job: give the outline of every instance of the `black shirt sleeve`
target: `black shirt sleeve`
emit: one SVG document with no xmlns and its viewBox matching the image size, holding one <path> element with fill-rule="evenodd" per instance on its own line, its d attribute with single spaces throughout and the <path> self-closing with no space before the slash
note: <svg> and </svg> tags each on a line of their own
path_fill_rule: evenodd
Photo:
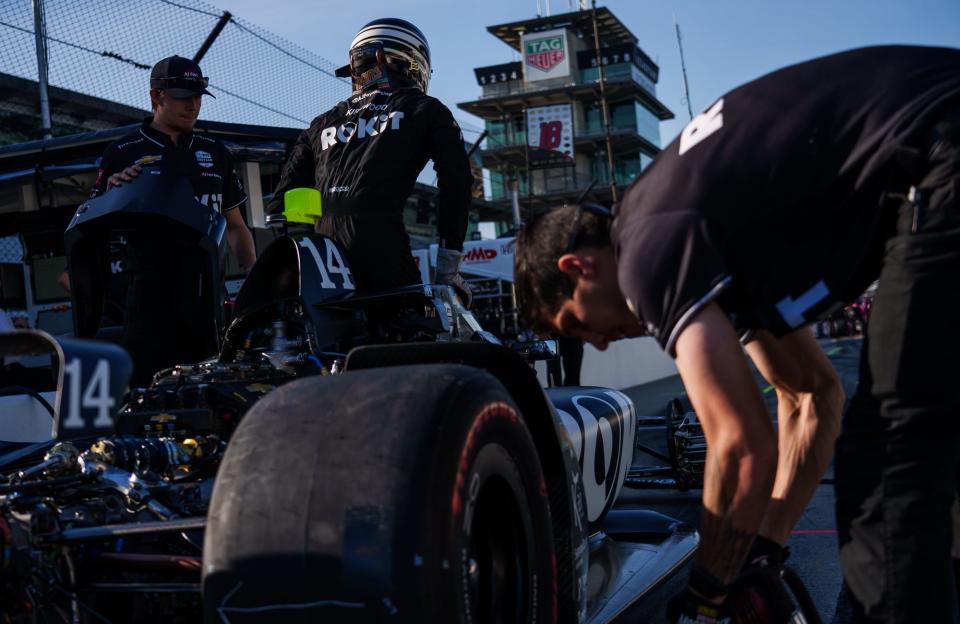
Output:
<svg viewBox="0 0 960 624">
<path fill-rule="evenodd" d="M 236 208 L 247 200 L 247 196 L 240 178 L 237 176 L 232 158 L 226 148 L 221 146 L 224 153 L 223 194 L 222 213 L 225 213 Z"/>
<path fill-rule="evenodd" d="M 283 197 L 285 192 L 294 188 L 305 187 L 314 188 L 316 184 L 316 171 L 314 155 L 310 139 L 310 127 L 299 135 L 282 170 L 280 181 L 275 188 L 273 196 L 267 207 L 267 214 L 282 214 L 284 209 Z"/>
<path fill-rule="evenodd" d="M 462 250 L 466 231 L 473 178 L 464 146 L 462 133 L 448 108 L 438 101 L 434 100 L 436 110 L 429 136 L 428 155 L 433 161 L 437 176 L 438 234 L 441 247 L 458 251 Z"/>
<path fill-rule="evenodd" d="M 676 339 L 695 314 L 710 302 L 715 300 L 732 282 L 708 221 L 698 214 L 681 212 L 657 214 L 631 222 L 619 232 L 617 240 L 618 268 L 618 280 L 629 307 L 669 355 L 674 356 Z"/>
<path fill-rule="evenodd" d="M 100 163 L 95 180 L 88 199 L 92 199 L 101 195 L 107 190 L 107 181 L 110 176 L 124 168 L 119 165 L 117 154 L 116 143 L 111 143 L 102 154 Z"/>
</svg>

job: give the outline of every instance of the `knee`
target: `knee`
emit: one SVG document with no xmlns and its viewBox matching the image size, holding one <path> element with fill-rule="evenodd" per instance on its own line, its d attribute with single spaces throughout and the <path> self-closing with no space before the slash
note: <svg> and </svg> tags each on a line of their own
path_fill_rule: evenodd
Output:
<svg viewBox="0 0 960 624">
<path fill-rule="evenodd" d="M 841 381 L 835 370 L 831 370 L 818 377 L 811 393 L 813 401 L 817 402 L 816 411 L 821 425 L 828 429 L 835 438 L 839 431 L 843 407 L 846 399 L 846 395 Z"/>
<path fill-rule="evenodd" d="M 718 462 L 736 468 L 732 471 L 736 476 L 739 490 L 748 496 L 762 498 L 769 497 L 774 485 L 778 461 L 778 450 L 776 437 L 771 430 L 770 435 L 763 435 L 758 432 L 752 432 L 748 435 L 728 435 L 717 441 L 716 445 L 711 445 L 710 451 Z"/>
<path fill-rule="evenodd" d="M 793 413 L 803 426 L 815 427 L 824 434 L 835 440 L 840 430 L 841 417 L 846 396 L 842 383 L 834 369 L 816 372 L 800 390 L 794 389 L 790 390 L 778 389 L 778 401 L 793 405 L 797 408 Z"/>
</svg>

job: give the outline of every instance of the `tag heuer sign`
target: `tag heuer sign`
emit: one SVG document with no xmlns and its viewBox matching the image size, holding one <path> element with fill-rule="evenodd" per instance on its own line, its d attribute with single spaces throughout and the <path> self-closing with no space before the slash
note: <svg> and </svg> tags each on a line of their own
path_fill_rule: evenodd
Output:
<svg viewBox="0 0 960 624">
<path fill-rule="evenodd" d="M 550 31 L 523 33 L 522 48 L 524 55 L 524 81 L 529 82 L 568 77 L 571 71 L 570 46 L 566 29 L 555 29 Z"/>
<path fill-rule="evenodd" d="M 551 37 L 531 40 L 526 43 L 526 60 L 527 64 L 547 72 L 561 62 L 566 58 L 564 40 L 562 35 Z"/>
</svg>

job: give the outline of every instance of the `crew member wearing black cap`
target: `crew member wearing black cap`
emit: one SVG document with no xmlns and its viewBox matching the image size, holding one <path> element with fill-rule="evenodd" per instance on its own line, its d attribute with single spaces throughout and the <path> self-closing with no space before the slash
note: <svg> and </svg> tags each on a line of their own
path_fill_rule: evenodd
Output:
<svg viewBox="0 0 960 624">
<path fill-rule="evenodd" d="M 222 143 L 204 134 L 193 132 L 201 106 L 201 95 L 213 95 L 207 90 L 208 80 L 194 61 L 173 55 L 156 63 L 151 72 L 149 93 L 153 112 L 138 129 L 113 142 L 104 152 L 91 195 L 95 198 L 137 177 L 145 165 L 175 166 L 191 180 L 197 201 L 226 216 L 228 242 L 240 266 L 249 271 L 256 258 L 252 236 L 238 207 L 246 201 L 246 193 L 234 170 L 229 153 Z M 190 268 L 182 265 L 189 260 L 166 253 L 159 241 L 134 235 L 141 245 L 128 245 L 126 240 L 112 240 L 110 252 L 112 283 L 108 291 L 106 309 L 122 307 L 126 326 L 123 341 L 134 360 L 134 384 L 147 383 L 156 370 L 179 363 L 197 361 L 209 355 L 209 337 L 192 336 L 199 324 L 183 314 L 190 306 L 172 301 L 179 282 L 189 278 Z"/>
<path fill-rule="evenodd" d="M 173 56 L 162 60 L 153 67 L 150 80 L 150 98 L 154 114 L 146 119 L 138 130 L 122 137 L 110 145 L 104 153 L 91 196 L 96 197 L 114 187 L 130 181 L 140 173 L 142 165 L 161 161 L 165 158 L 184 161 L 199 202 L 221 212 L 226 217 L 228 242 L 242 268 L 249 270 L 255 260 L 255 251 L 252 237 L 243 220 L 242 213 L 236 210 L 247 198 L 239 179 L 236 175 L 228 152 L 221 142 L 205 135 L 192 133 L 201 109 L 201 95 L 214 96 L 206 89 L 208 81 L 196 63 L 183 57 Z"/>
</svg>

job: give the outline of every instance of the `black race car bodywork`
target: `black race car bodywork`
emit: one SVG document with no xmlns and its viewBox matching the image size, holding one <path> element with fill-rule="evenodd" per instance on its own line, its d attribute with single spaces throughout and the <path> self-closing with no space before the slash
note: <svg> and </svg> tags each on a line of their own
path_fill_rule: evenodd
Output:
<svg viewBox="0 0 960 624">
<path fill-rule="evenodd" d="M 380 293 L 357 292 L 343 252 L 327 237 L 279 237 L 261 255 L 236 300 L 233 321 L 223 333 L 216 357 L 158 372 L 149 386 L 125 393 L 131 360 L 118 346 L 80 338 L 55 340 L 39 331 L 0 335 L 0 355 L 30 363 L 25 379 L 5 378 L 0 399 L 4 423 L 0 425 L 0 621 L 193 621 L 202 616 L 218 621 L 253 621 L 281 608 L 304 619 L 371 621 L 411 617 L 406 596 L 396 594 L 402 569 L 388 558 L 361 568 L 347 564 L 351 532 L 343 532 L 341 555 L 318 565 L 351 595 L 331 602 L 367 606 L 363 614 L 335 614 L 311 594 L 280 604 L 270 597 L 242 603 L 236 590 L 216 592 L 202 582 L 228 553 L 216 552 L 218 538 L 203 532 L 223 525 L 208 520 L 215 483 L 217 521 L 232 514 L 226 491 L 247 480 L 283 484 L 289 476 L 270 473 L 249 434 L 236 450 L 230 442 L 243 428 L 297 432 L 293 418 L 323 418 L 330 423 L 357 416 L 336 412 L 334 400 L 369 387 L 390 396 L 382 381 L 411 370 L 411 379 L 464 378 L 484 370 L 484 384 L 506 392 L 530 433 L 550 513 L 536 530 L 550 535 L 556 600 L 551 610 L 535 604 L 533 621 L 610 622 L 691 557 L 699 538 L 692 528 L 650 511 L 612 509 L 632 463 L 638 419 L 632 404 L 623 393 L 601 387 L 542 390 L 525 359 L 548 347 L 538 342 L 507 349 L 483 330 L 447 287 L 420 286 Z M 81 206 L 67 237 L 77 291 L 77 334 L 95 337 L 99 311 L 82 311 L 102 293 L 103 269 L 89 249 L 137 212 L 192 244 L 207 257 L 205 273 L 215 280 L 224 228 L 213 213 L 201 219 L 170 209 L 169 194 L 158 204 L 142 193 L 100 198 Z M 377 442 L 349 450 L 358 467 L 375 463 Z M 457 619 L 476 619 L 463 600 Z M 283 447 L 274 440 L 263 446 L 276 456 Z M 217 474 L 226 456 L 230 477 Z M 362 568 L 364 583 L 347 581 Z M 388 529 L 374 523 L 372 539 Z M 338 397 L 323 393 L 336 382 Z M 385 533 L 377 543 L 398 543 Z M 211 318 L 221 314 L 211 299 Z"/>
</svg>

